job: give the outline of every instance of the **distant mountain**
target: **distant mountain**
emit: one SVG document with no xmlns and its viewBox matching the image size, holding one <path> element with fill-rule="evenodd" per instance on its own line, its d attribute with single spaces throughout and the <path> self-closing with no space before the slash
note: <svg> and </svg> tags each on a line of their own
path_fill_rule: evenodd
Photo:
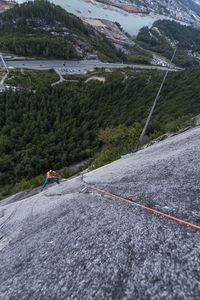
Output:
<svg viewBox="0 0 200 300">
<path fill-rule="evenodd" d="M 81 19 L 67 12 L 59 6 L 57 6 L 45 0 L 28 1 L 21 5 L 17 5 L 11 9 L 5 12 L 0 15 L 0 51 L 11 52 L 18 55 L 29 56 L 34 56 L 48 58 L 70 59 L 79 58 L 99 58 L 104 60 L 119 61 L 123 55 L 120 51 L 115 48 L 113 44 L 100 33 L 99 33 L 90 26 L 83 23 Z"/>
</svg>

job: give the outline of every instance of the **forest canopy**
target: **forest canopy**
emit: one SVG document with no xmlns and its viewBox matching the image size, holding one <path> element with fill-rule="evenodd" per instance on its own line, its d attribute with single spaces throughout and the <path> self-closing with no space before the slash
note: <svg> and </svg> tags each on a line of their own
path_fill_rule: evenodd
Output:
<svg viewBox="0 0 200 300">
<path fill-rule="evenodd" d="M 189 26 L 179 24 L 178 22 L 166 20 L 159 20 L 153 23 L 152 28 L 144 27 L 141 29 L 137 36 L 137 42 L 146 49 L 153 51 L 169 59 L 171 59 L 174 51 L 174 47 L 177 46 L 177 52 L 173 62 L 178 66 L 183 67 L 189 67 L 200 66 L 200 60 L 190 55 L 189 55 L 188 51 L 191 51 L 191 54 L 196 53 L 194 52 L 200 53 L 200 30 Z"/>
<path fill-rule="evenodd" d="M 69 164 L 92 156 L 99 151 L 100 144 L 98 140 L 99 131 L 108 127 L 114 128 L 120 125 L 130 126 L 134 128 L 136 123 L 143 125 L 150 109 L 164 75 L 162 71 L 145 71 L 117 70 L 112 73 L 108 73 L 105 84 L 94 80 L 87 83 L 81 80 L 77 82 L 65 82 L 57 86 L 43 85 L 38 87 L 37 91 L 20 90 L 16 92 L 8 91 L 1 94 L 0 111 L 0 179 L 2 184 L 19 182 L 22 178 L 29 179 L 44 172 L 48 168 L 58 169 Z M 200 69 L 189 69 L 181 72 L 170 72 L 148 130 L 148 134 L 154 134 L 159 131 L 164 133 L 168 124 L 178 118 L 189 114 L 196 115 L 200 113 L 200 88 L 199 83 Z"/>
<path fill-rule="evenodd" d="M 26 2 L 20 5 L 16 5 L 12 9 L 0 14 L 0 51 L 9 52 L 19 55 L 34 57 L 66 59 L 79 59 L 85 57 L 89 54 L 97 54 L 99 58 L 110 61 L 117 61 L 126 60 L 126 56 L 121 51 L 116 49 L 112 42 L 111 42 L 103 35 L 94 30 L 91 26 L 84 24 L 82 20 L 74 15 L 67 12 L 59 6 L 53 4 L 46 0 L 35 0 Z"/>
</svg>

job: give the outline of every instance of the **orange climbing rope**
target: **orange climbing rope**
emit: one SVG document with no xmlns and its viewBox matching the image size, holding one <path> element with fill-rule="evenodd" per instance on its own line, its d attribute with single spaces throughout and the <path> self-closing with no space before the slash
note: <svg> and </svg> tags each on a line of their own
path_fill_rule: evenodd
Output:
<svg viewBox="0 0 200 300">
<path fill-rule="evenodd" d="M 137 206 L 153 212 L 161 215 L 179 222 L 190 226 L 195 228 L 200 229 L 200 226 L 196 225 L 178 218 L 174 217 L 156 210 L 143 205 L 133 201 L 127 199 L 116 195 L 105 191 L 95 187 L 87 184 L 83 182 L 76 179 L 71 179 L 61 178 L 63 179 L 73 181 L 80 183 L 80 184 L 92 189 L 111 196 L 122 200 L 127 202 L 131 204 L 133 204 Z"/>
</svg>

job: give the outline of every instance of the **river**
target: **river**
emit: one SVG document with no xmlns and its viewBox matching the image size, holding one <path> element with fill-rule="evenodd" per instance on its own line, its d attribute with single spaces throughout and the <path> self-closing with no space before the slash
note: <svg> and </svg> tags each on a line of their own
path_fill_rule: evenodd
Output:
<svg viewBox="0 0 200 300">
<path fill-rule="evenodd" d="M 136 35 L 140 29 L 144 26 L 151 26 L 156 20 L 160 19 L 164 19 L 168 18 L 163 16 L 154 14 L 155 15 L 148 15 L 129 13 L 115 7 L 111 8 L 107 5 L 102 4 L 93 0 L 51 0 L 54 4 L 59 5 L 67 11 L 76 15 L 79 17 L 84 17 L 95 18 L 106 19 L 112 21 L 120 23 L 124 30 L 132 35 Z M 19 3 L 27 2 L 24 0 L 18 0 Z"/>
</svg>

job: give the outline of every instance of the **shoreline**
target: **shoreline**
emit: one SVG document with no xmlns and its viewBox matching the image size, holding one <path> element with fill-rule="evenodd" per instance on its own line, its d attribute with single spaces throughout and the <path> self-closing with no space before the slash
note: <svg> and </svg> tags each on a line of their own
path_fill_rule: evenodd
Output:
<svg viewBox="0 0 200 300">
<path fill-rule="evenodd" d="M 122 10 L 127 13 L 136 14 L 143 14 L 147 16 L 148 16 L 150 12 L 149 11 L 145 11 L 141 10 L 138 6 L 131 4 L 125 5 L 127 4 L 118 4 L 111 2 L 113 1 L 105 0 L 94 0 L 100 3 L 104 3 L 102 4 L 109 6 L 108 10 L 110 8 L 112 11 L 112 7 L 116 7 Z M 85 0 L 85 2 L 89 3 L 94 4 L 91 0 Z"/>
</svg>

